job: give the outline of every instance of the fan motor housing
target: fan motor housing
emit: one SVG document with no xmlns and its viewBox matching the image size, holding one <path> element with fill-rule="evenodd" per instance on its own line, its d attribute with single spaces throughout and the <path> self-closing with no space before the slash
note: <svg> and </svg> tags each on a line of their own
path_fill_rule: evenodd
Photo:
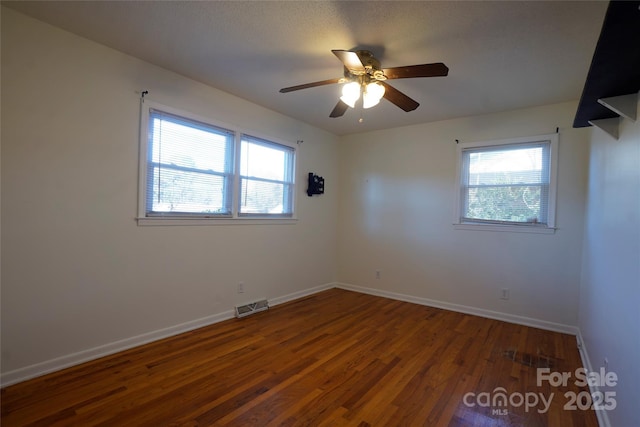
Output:
<svg viewBox="0 0 640 427">
<path fill-rule="evenodd" d="M 372 52 L 367 50 L 357 50 L 356 53 L 360 59 L 367 72 L 370 70 L 381 70 L 381 66 L 379 60 L 375 58 Z"/>
</svg>

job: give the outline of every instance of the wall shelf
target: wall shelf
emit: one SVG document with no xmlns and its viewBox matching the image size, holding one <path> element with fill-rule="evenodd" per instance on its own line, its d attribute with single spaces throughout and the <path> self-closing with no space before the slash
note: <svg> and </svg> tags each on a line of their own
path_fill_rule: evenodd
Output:
<svg viewBox="0 0 640 427">
<path fill-rule="evenodd" d="M 573 124 L 574 128 L 593 126 L 600 128 L 616 139 L 618 138 L 618 127 L 622 117 L 634 121 L 637 117 L 638 91 L 640 91 L 640 46 L 638 42 L 640 34 L 640 1 L 610 1 L 599 37 Z"/>
</svg>

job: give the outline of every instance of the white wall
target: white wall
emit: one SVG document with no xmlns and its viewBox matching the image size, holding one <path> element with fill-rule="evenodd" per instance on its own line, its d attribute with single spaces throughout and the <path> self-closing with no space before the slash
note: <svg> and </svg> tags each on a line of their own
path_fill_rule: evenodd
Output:
<svg viewBox="0 0 640 427">
<path fill-rule="evenodd" d="M 12 373 L 45 362 L 43 369 L 74 360 L 69 355 L 231 310 L 235 304 L 262 297 L 282 297 L 335 281 L 336 213 L 337 137 L 248 102 L 3 8 L 2 22 L 2 373 Z M 136 226 L 139 106 L 139 90 L 149 90 L 151 98 L 162 103 L 293 142 L 304 139 L 299 151 L 297 225 L 255 225 L 144 227 Z M 327 177 L 327 194 L 311 198 L 306 197 L 306 174 L 311 171 Z M 237 281 L 245 281 L 245 294 L 236 294 Z"/>
<path fill-rule="evenodd" d="M 499 312 L 507 318 L 524 317 L 555 324 L 544 326 L 564 330 L 577 326 L 578 301 L 588 147 L 586 130 L 571 129 L 576 102 L 559 104 L 489 115 L 463 118 L 350 136 L 342 139 L 340 155 L 341 190 L 339 208 L 339 243 L 338 280 L 347 284 L 470 307 L 485 312 Z M 560 127 L 557 220 L 558 231 L 552 235 L 459 230 L 453 230 L 453 212 L 456 193 L 456 139 L 465 142 L 535 135 L 555 132 Z M 510 301 L 499 300 L 501 288 L 510 288 Z M 381 279 L 375 279 L 375 270 L 381 270 Z"/>
<path fill-rule="evenodd" d="M 640 401 L 640 186 L 640 121 L 623 120 L 620 127 L 620 137 L 617 141 L 598 129 L 592 129 L 587 210 L 585 229 L 583 271 L 580 299 L 579 324 L 582 336 L 593 370 L 605 367 L 604 358 L 609 360 L 607 371 L 615 372 L 619 379 L 617 386 L 603 389 L 616 392 L 617 408 L 608 414 L 612 426 L 640 426 L 640 413 L 637 406 Z"/>
</svg>

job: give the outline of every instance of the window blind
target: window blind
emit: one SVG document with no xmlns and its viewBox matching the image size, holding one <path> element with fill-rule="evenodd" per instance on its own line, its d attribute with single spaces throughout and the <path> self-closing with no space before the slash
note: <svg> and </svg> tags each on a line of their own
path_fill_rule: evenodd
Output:
<svg viewBox="0 0 640 427">
<path fill-rule="evenodd" d="M 151 109 L 149 114 L 146 207 L 147 216 L 175 215 L 180 216 L 231 216 L 234 132 L 157 110 Z"/>
<path fill-rule="evenodd" d="M 549 198 L 550 172 L 550 142 L 542 142 L 464 149 L 462 153 L 461 222 L 480 222 L 512 224 L 547 224 L 547 217 Z"/>
</svg>

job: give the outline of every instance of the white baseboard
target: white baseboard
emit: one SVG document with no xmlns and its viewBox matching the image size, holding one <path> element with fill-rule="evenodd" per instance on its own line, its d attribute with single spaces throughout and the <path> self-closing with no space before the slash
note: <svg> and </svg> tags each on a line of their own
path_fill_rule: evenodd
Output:
<svg viewBox="0 0 640 427">
<path fill-rule="evenodd" d="M 3 387 L 63 369 L 138 346 L 144 344 L 233 318 L 234 314 L 233 309 L 199 319 L 106 344 L 39 363 L 4 373 L 0 374 L 0 385 Z M 328 283 L 322 285 L 278 297 L 268 299 L 270 305 L 274 306 L 333 288 L 337 288 L 404 301 L 509 322 L 554 331 L 576 335 L 578 332 L 576 327 L 535 319 L 434 300 L 397 293 L 341 283 Z M 600 424 L 606 426 L 609 424 Z"/>
<path fill-rule="evenodd" d="M 115 353 L 148 343 L 226 320 L 234 317 L 233 310 L 223 312 L 170 327 L 135 336 L 49 360 L 4 373 L 0 378 L 0 383 L 3 387 L 60 370 Z"/>
<path fill-rule="evenodd" d="M 517 324 L 534 327 L 541 329 L 564 333 L 572 335 L 577 335 L 578 329 L 574 326 L 567 325 L 521 316 L 488 310 L 478 308 L 419 297 L 387 291 L 342 283 L 336 283 L 335 287 L 343 289 L 408 302 L 438 308 L 449 310 L 507 322 Z"/>
<path fill-rule="evenodd" d="M 268 299 L 270 306 L 274 306 L 301 298 L 336 287 L 336 283 L 328 283 L 316 287 L 304 290 L 295 292 L 290 294 L 279 297 Z"/>
<path fill-rule="evenodd" d="M 507 322 L 517 324 L 534 327 L 545 330 L 564 333 L 576 336 L 577 344 L 584 368 L 589 372 L 594 372 L 592 365 L 579 328 L 575 326 L 561 324 L 533 318 L 488 310 L 462 305 L 450 303 L 418 297 L 387 291 L 341 283 L 334 283 L 336 288 L 358 292 L 427 306 L 449 310 Z M 601 410 L 595 411 L 597 418 L 600 427 L 611 427 L 607 411 Z M 590 386 L 590 393 L 598 392 L 598 386 Z"/>
<path fill-rule="evenodd" d="M 579 351 L 581 357 L 582 363 L 587 372 L 594 372 L 593 366 L 589 357 L 588 352 L 581 334 L 580 328 L 578 330 L 576 338 Z M 599 426 L 602 427 L 612 427 L 608 416 L 608 412 L 604 410 L 595 410 L 595 412 Z M 599 391 L 599 387 L 597 385 L 593 385 L 589 384 L 589 388 L 592 395 L 594 393 Z"/>
<path fill-rule="evenodd" d="M 165 338 L 230 319 L 234 317 L 234 310 L 223 312 L 170 327 L 146 333 L 56 358 L 0 374 L 0 386 L 3 387 L 80 364 L 151 342 Z M 270 305 L 276 305 L 303 297 L 335 287 L 334 282 L 274 298 L 269 300 Z"/>
</svg>

